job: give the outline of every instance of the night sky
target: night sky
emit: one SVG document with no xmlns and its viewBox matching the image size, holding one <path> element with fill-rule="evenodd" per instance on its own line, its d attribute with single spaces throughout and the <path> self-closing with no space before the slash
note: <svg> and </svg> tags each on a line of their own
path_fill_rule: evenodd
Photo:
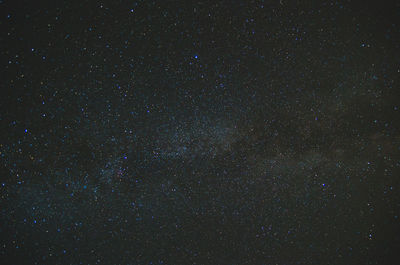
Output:
<svg viewBox="0 0 400 265">
<path fill-rule="evenodd" d="M 1 71 L 0 96 L 0 264 L 263 264 L 268 265 L 317 264 L 400 264 L 400 60 L 400 3 L 383 1 L 355 3 L 351 1 L 242 0 L 210 1 L 90 1 L 42 1 L 0 0 L 0 57 Z"/>
</svg>

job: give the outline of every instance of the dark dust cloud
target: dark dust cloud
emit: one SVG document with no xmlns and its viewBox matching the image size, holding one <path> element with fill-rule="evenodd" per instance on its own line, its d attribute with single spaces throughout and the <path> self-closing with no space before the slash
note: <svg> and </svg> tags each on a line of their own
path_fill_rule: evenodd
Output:
<svg viewBox="0 0 400 265">
<path fill-rule="evenodd" d="M 22 1 L 0 0 L 0 62 L 1 66 L 0 103 L 0 232 L 0 264 L 9 264 L 305 264 L 397 264 L 400 247 L 400 19 L 400 4 L 395 1 L 357 4 L 352 1 L 290 1 L 286 0 L 216 1 Z"/>
</svg>

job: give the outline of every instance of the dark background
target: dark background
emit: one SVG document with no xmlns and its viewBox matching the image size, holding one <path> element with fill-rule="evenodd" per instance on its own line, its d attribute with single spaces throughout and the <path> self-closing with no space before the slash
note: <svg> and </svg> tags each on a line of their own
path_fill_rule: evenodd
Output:
<svg viewBox="0 0 400 265">
<path fill-rule="evenodd" d="M 86 1 L 22 1 L 0 0 L 0 62 L 1 66 L 0 123 L 1 223 L 0 264 L 397 264 L 400 247 L 399 217 L 400 213 L 400 130 L 399 126 L 400 90 L 400 5 L 393 1 L 255 1 Z"/>
</svg>

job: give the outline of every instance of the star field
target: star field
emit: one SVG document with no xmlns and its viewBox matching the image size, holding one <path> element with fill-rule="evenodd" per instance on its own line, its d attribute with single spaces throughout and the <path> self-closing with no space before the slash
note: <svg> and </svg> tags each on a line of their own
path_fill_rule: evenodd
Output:
<svg viewBox="0 0 400 265">
<path fill-rule="evenodd" d="M 267 264 L 397 264 L 400 247 L 400 115 L 400 43 L 399 4 L 395 2 L 356 4 L 352 1 L 183 1 L 18 1 L 0 0 L 0 62 L 1 66 L 0 101 L 0 264 Z"/>
</svg>

